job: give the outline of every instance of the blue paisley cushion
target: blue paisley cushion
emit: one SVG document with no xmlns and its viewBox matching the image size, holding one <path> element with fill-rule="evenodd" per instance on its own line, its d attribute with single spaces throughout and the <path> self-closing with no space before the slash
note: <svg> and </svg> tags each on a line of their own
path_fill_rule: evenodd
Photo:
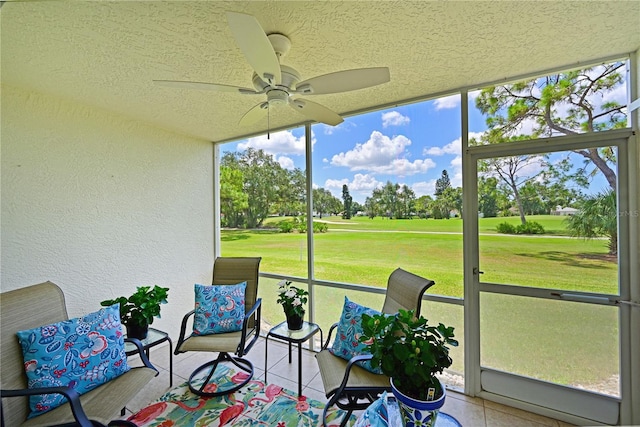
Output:
<svg viewBox="0 0 640 427">
<path fill-rule="evenodd" d="M 195 284 L 195 313 L 193 325 L 193 335 L 204 335 L 233 332 L 241 330 L 245 314 L 245 298 L 246 282 L 242 282 L 235 285 L 218 285 L 208 286 Z"/>
<path fill-rule="evenodd" d="M 363 354 L 369 354 L 366 349 L 366 344 L 359 342 L 359 338 L 363 334 L 362 321 L 362 315 L 366 313 L 371 316 L 381 313 L 379 311 L 369 308 L 363 306 L 351 301 L 345 295 L 345 300 L 342 313 L 337 328 L 337 334 L 332 346 L 329 350 L 334 355 L 342 358 L 348 360 L 355 356 Z M 358 362 L 358 365 L 371 372 L 381 374 L 381 369 L 377 367 L 373 368 L 368 360 L 364 362 Z"/>
<path fill-rule="evenodd" d="M 17 336 L 23 351 L 24 363 L 29 388 L 71 386 L 81 395 L 130 370 L 124 346 L 124 331 L 120 320 L 119 303 L 85 316 L 18 332 Z M 28 399 L 31 411 L 29 418 L 42 414 L 66 402 L 66 398 L 59 394 L 34 395 Z"/>
</svg>

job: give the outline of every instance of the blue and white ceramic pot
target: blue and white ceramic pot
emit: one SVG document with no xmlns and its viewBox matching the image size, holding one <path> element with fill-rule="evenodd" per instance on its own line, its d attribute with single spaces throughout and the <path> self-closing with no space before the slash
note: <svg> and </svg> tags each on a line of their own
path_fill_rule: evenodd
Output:
<svg viewBox="0 0 640 427">
<path fill-rule="evenodd" d="M 431 427 L 435 426 L 438 412 L 444 403 L 446 395 L 446 390 L 443 384 L 440 383 L 443 393 L 441 397 L 436 400 L 430 401 L 424 401 L 415 399 L 408 396 L 397 390 L 393 382 L 393 378 L 391 378 L 391 384 L 392 392 L 398 403 L 402 417 L 404 427 Z"/>
</svg>

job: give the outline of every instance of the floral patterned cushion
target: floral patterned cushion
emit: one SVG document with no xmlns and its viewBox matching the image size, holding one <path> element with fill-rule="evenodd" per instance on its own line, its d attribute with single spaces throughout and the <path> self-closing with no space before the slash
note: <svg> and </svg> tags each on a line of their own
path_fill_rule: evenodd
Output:
<svg viewBox="0 0 640 427">
<path fill-rule="evenodd" d="M 68 385 L 72 387 L 81 395 L 130 370 L 124 348 L 123 328 L 120 321 L 119 304 L 115 304 L 85 316 L 18 332 L 17 335 L 23 351 L 25 369 L 29 388 L 50 387 Z M 42 414 L 66 402 L 66 398 L 59 394 L 30 396 L 29 403 L 31 411 L 29 418 Z"/>
<path fill-rule="evenodd" d="M 366 350 L 366 344 L 358 341 L 363 332 L 361 314 L 367 314 L 371 316 L 381 313 L 379 311 L 365 307 L 351 301 L 345 296 L 345 300 L 342 313 L 337 328 L 337 334 L 332 346 L 329 351 L 333 354 L 344 359 L 349 360 L 355 356 L 363 354 L 369 354 Z M 358 365 L 369 371 L 379 374 L 382 373 L 379 367 L 372 367 L 369 361 L 358 362 Z"/>
<path fill-rule="evenodd" d="M 208 286 L 197 284 L 195 286 L 195 315 L 193 325 L 193 335 L 203 335 L 232 332 L 241 330 L 245 314 L 245 298 L 246 282 L 242 282 L 235 285 L 218 285 Z"/>
</svg>

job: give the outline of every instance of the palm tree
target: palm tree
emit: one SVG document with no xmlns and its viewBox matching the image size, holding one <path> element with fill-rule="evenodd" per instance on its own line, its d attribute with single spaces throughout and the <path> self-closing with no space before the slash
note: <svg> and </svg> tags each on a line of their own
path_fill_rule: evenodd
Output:
<svg viewBox="0 0 640 427">
<path fill-rule="evenodd" d="M 572 236 L 584 237 L 588 239 L 606 235 L 609 239 L 608 247 L 610 255 L 617 255 L 617 203 L 615 190 L 607 190 L 604 192 L 591 196 L 585 200 L 582 207 L 575 215 L 567 217 L 565 221 Z"/>
</svg>

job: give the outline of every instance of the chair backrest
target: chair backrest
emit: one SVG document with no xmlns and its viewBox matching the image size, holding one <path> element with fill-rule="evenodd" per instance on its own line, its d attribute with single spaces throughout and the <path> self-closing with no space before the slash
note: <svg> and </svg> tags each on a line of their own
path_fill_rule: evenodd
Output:
<svg viewBox="0 0 640 427">
<path fill-rule="evenodd" d="M 422 297 L 427 289 L 436 283 L 433 281 L 416 275 L 399 268 L 398 268 L 389 276 L 386 295 L 382 310 L 383 313 L 390 314 L 397 313 L 401 308 L 407 310 L 414 310 L 417 317 L 420 313 Z"/>
<path fill-rule="evenodd" d="M 245 293 L 245 311 L 247 312 L 254 306 L 257 299 L 259 272 L 259 265 L 262 257 L 217 257 L 214 262 L 212 285 L 230 285 L 245 281 L 247 285 Z M 252 319 L 248 326 L 253 327 Z"/>
<path fill-rule="evenodd" d="M 27 388 L 26 375 L 24 369 L 23 354 L 16 335 L 18 331 L 67 320 L 68 316 L 63 291 L 51 281 L 6 292 L 0 294 L 0 349 L 1 355 L 0 378 L 2 389 L 22 389 Z M 5 425 L 9 426 L 22 424 L 26 419 L 29 411 L 27 397 L 19 398 L 13 397 L 2 402 L 2 409 Z"/>
</svg>

